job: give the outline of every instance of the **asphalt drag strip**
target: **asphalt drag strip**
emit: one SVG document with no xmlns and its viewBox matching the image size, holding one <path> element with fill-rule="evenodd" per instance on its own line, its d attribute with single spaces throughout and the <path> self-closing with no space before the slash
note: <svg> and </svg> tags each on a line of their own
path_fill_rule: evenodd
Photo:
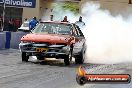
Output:
<svg viewBox="0 0 132 88">
<path fill-rule="evenodd" d="M 20 50 L 10 49 L 8 50 L 0 50 L 0 88 L 132 88 L 132 84 L 131 83 L 129 84 L 86 84 L 83 86 L 78 85 L 76 81 L 76 75 L 78 68 L 81 65 L 75 65 L 74 60 L 70 66 L 65 66 L 63 62 L 63 60 L 48 59 L 48 60 L 41 62 L 33 62 L 31 61 L 27 63 L 21 61 L 21 55 L 19 51 Z M 94 64 L 86 63 L 82 65 L 87 69 L 87 73 L 92 74 L 108 74 L 106 73 L 113 74 L 127 74 L 125 73 L 132 75 L 132 63 L 111 64 L 103 65 L 105 64 Z"/>
</svg>

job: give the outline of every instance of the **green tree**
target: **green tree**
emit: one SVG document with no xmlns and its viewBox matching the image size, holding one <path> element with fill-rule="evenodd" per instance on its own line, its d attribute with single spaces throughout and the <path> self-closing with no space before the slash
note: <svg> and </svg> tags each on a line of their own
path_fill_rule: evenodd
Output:
<svg viewBox="0 0 132 88">
<path fill-rule="evenodd" d="M 75 14 L 79 13 L 79 7 L 78 3 L 74 3 L 66 2 L 63 4 L 62 3 L 62 7 L 65 11 L 68 10 L 74 13 Z"/>
</svg>

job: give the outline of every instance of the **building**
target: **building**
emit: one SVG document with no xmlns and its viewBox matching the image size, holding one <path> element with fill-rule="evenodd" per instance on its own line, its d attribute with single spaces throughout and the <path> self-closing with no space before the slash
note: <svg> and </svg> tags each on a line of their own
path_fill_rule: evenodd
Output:
<svg viewBox="0 0 132 88">
<path fill-rule="evenodd" d="M 2 18 L 3 14 L 4 5 L 1 2 L 5 1 L 6 5 L 5 6 L 6 7 L 5 10 L 5 18 L 6 20 L 15 19 L 20 19 L 22 23 L 25 18 L 30 19 L 35 16 L 36 17 L 39 19 L 42 18 L 42 17 L 47 15 L 47 13 L 52 13 L 53 8 L 52 4 L 55 3 L 61 2 L 61 3 L 65 2 L 69 1 L 67 2 L 78 3 L 80 6 L 80 12 L 81 10 L 81 6 L 87 2 L 91 2 L 91 1 L 96 3 L 100 3 L 101 7 L 99 8 L 103 9 L 108 10 L 110 11 L 112 15 L 116 15 L 120 14 L 124 16 L 128 16 L 129 13 L 132 13 L 132 0 L 0 0 L 0 18 Z"/>
<path fill-rule="evenodd" d="M 29 8 L 36 8 L 36 0 L 0 0 L 0 22 L 1 20 L 0 24 L 1 22 L 0 27 L 0 29 L 2 29 L 6 31 L 16 31 L 21 25 L 23 17 L 23 11 L 24 7 Z"/>
<path fill-rule="evenodd" d="M 35 8 L 30 7 L 26 6 L 28 7 L 24 6 L 26 7 L 21 6 L 17 6 L 13 5 L 15 6 L 6 5 L 5 12 L 6 15 L 5 16 L 6 19 L 10 19 L 12 18 L 16 19 L 14 18 L 20 18 L 18 19 L 24 20 L 26 18 L 30 19 L 35 16 L 39 19 L 46 13 L 47 13 L 51 12 L 53 8 L 52 5 L 54 3 L 59 3 L 57 2 L 61 3 L 66 2 L 72 2 L 77 3 L 82 0 L 24 0 L 26 3 L 26 1 L 29 2 L 35 2 Z M 21 1 L 23 0 L 5 0 L 6 4 L 12 4 L 13 1 L 15 2 L 16 1 Z M 3 4 L 1 4 L 0 9 L 0 15 L 2 18 L 3 14 Z M 2 1 L 4 0 L 0 0 L 0 2 Z"/>
</svg>

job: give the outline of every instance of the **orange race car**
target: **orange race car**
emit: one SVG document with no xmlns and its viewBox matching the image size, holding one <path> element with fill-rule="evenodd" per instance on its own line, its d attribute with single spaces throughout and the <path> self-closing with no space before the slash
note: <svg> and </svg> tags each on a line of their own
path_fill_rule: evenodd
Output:
<svg viewBox="0 0 132 88">
<path fill-rule="evenodd" d="M 85 41 L 86 41 L 84 36 L 82 32 L 78 26 L 72 23 L 58 22 L 41 22 L 33 29 L 31 33 L 26 35 L 21 38 L 21 43 L 19 45 L 20 50 L 22 54 L 22 61 L 28 62 L 29 56 L 37 56 L 38 61 L 39 60 L 43 60 L 45 58 L 43 57 L 48 58 L 53 57 L 57 59 L 64 59 L 64 61 L 65 65 L 69 65 L 71 60 L 72 60 L 72 57 L 75 57 L 75 63 L 80 64 L 82 64 L 84 61 L 85 56 L 84 56 L 86 48 Z"/>
</svg>

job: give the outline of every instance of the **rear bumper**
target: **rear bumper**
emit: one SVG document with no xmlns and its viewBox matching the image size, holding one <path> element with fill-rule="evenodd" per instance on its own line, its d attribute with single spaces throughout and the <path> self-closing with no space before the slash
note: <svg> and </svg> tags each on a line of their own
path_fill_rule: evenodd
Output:
<svg viewBox="0 0 132 88">
<path fill-rule="evenodd" d="M 25 43 L 20 43 L 19 46 L 20 52 L 25 52 L 30 56 L 37 56 L 52 57 L 57 57 L 55 58 L 64 57 L 66 55 L 68 55 L 70 50 L 70 46 L 66 45 L 68 46 L 62 45 L 54 45 L 40 44 Z M 48 50 L 43 52 L 38 52 L 36 49 L 39 48 L 45 48 Z"/>
</svg>

